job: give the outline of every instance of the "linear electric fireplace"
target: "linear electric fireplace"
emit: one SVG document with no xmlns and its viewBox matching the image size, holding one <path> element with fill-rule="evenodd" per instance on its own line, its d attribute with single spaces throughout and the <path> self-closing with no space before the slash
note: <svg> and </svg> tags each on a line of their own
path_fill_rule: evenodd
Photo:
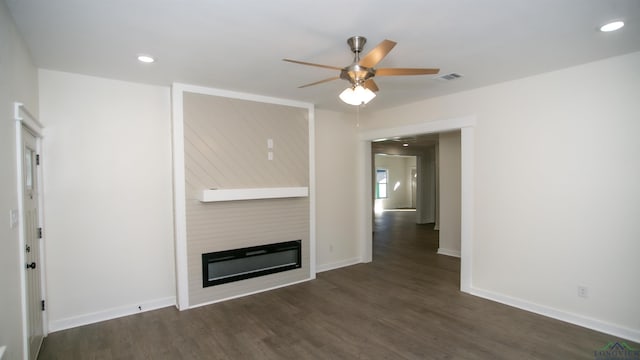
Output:
<svg viewBox="0 0 640 360">
<path fill-rule="evenodd" d="M 293 240 L 284 242 L 244 248 L 202 254 L 203 287 L 207 287 L 265 275 L 300 268 L 301 266 L 301 240 Z"/>
</svg>

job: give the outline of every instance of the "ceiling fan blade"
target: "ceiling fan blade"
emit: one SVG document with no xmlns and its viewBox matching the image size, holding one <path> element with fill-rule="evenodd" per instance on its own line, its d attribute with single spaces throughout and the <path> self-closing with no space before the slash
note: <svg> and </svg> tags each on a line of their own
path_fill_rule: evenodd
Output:
<svg viewBox="0 0 640 360">
<path fill-rule="evenodd" d="M 389 40 L 384 40 L 374 48 L 362 58 L 358 63 L 358 65 L 365 67 L 371 68 L 376 66 L 393 48 L 396 44 L 396 42 Z"/>
<path fill-rule="evenodd" d="M 374 92 L 380 91 L 377 85 L 373 79 L 369 79 L 364 82 L 364 87 Z"/>
<path fill-rule="evenodd" d="M 376 70 L 375 76 L 392 76 L 413 75 L 422 75 L 437 74 L 440 69 L 432 68 L 381 68 Z"/>
<path fill-rule="evenodd" d="M 297 88 L 303 88 L 319 84 L 331 81 L 336 80 L 340 78 L 339 76 L 334 76 L 336 77 L 333 77 L 325 79 L 311 83 L 300 86 Z"/>
<path fill-rule="evenodd" d="M 336 70 L 343 70 L 341 69 L 343 68 L 334 66 L 326 65 L 312 63 L 300 61 L 288 59 L 283 59 L 283 61 L 305 65 L 313 66 L 318 67 Z"/>
</svg>

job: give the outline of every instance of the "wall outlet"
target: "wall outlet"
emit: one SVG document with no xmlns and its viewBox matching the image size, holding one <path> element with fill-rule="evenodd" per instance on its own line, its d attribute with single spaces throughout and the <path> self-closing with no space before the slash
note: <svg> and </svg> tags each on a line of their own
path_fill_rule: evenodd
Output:
<svg viewBox="0 0 640 360">
<path fill-rule="evenodd" d="M 584 286 L 578 286 L 577 291 L 578 296 L 582 298 L 588 298 L 588 288 Z"/>
<path fill-rule="evenodd" d="M 274 152 L 270 151 L 268 153 L 268 160 L 272 161 L 273 159 L 273 153 Z"/>
</svg>

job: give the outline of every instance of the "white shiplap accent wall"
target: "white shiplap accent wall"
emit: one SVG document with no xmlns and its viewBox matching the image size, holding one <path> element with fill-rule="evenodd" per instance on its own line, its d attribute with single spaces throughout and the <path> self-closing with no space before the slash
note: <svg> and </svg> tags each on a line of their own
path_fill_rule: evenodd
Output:
<svg viewBox="0 0 640 360">
<path fill-rule="evenodd" d="M 180 92 L 181 96 L 183 137 L 181 139 L 184 152 L 184 200 L 186 268 L 188 307 L 197 306 L 306 280 L 313 277 L 312 240 L 312 193 L 309 197 L 204 203 L 199 200 L 203 190 L 212 188 L 229 189 L 281 187 L 309 187 L 312 192 L 312 157 L 311 150 L 312 108 L 282 103 L 263 102 L 241 97 L 213 94 L 196 90 Z M 202 287 L 201 253 L 210 252 L 291 240 L 302 239 L 302 268 L 289 271 L 206 288 Z M 268 160 L 267 151 L 273 151 L 273 160 Z M 270 150 L 267 145 L 268 139 L 272 139 L 273 145 Z"/>
<path fill-rule="evenodd" d="M 298 186 L 307 186 L 309 181 L 308 138 L 307 109 L 193 93 L 184 93 L 184 124 L 186 175 L 187 183 L 202 189 L 211 188 L 244 188 Z M 267 139 L 273 140 L 273 160 L 268 160 Z"/>
<path fill-rule="evenodd" d="M 286 199 L 243 201 L 204 204 L 196 200 L 187 200 L 188 257 L 189 271 L 189 294 L 190 304 L 194 305 L 219 300 L 299 281 L 309 278 L 309 203 L 307 198 L 302 199 Z M 203 288 L 202 279 L 201 254 L 216 251 L 273 243 L 298 239 L 302 239 L 302 268 L 235 282 Z"/>
</svg>

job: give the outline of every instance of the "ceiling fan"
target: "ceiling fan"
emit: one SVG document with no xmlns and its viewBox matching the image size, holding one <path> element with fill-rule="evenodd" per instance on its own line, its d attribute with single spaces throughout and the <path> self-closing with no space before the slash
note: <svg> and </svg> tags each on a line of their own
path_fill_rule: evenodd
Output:
<svg viewBox="0 0 640 360">
<path fill-rule="evenodd" d="M 366 38 L 361 36 L 353 36 L 346 41 L 354 55 L 354 62 L 345 67 L 341 67 L 311 63 L 302 61 L 287 59 L 282 60 L 289 62 L 341 71 L 339 75 L 311 83 L 300 86 L 299 88 L 303 88 L 327 82 L 338 79 L 343 79 L 349 81 L 351 86 L 345 90 L 340 94 L 340 98 L 345 102 L 352 105 L 358 105 L 365 104 L 375 97 L 375 94 L 379 89 L 373 78 L 377 76 L 427 75 L 439 73 L 439 69 L 431 68 L 374 68 L 393 48 L 397 43 L 390 40 L 384 40 L 374 48 L 361 58 L 360 55 L 366 42 Z"/>
</svg>

